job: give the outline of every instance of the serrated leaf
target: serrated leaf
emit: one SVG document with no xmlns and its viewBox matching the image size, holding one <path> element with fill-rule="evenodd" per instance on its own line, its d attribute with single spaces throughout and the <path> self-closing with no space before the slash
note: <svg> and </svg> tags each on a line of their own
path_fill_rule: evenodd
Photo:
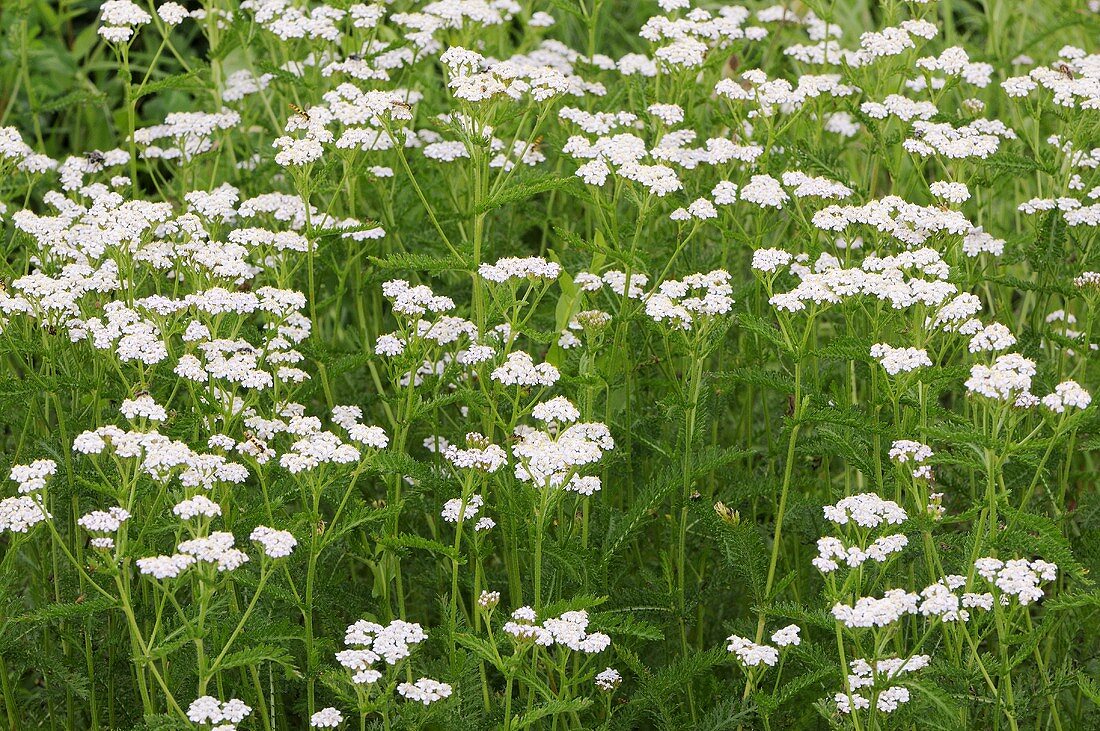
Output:
<svg viewBox="0 0 1100 731">
<path fill-rule="evenodd" d="M 382 538 L 378 541 L 380 545 L 392 549 L 411 549 L 422 550 L 442 555 L 453 560 L 460 558 L 453 547 L 415 534 L 404 533 L 391 538 Z"/>
<path fill-rule="evenodd" d="M 52 604 L 17 616 L 12 621 L 23 623 L 39 623 L 92 615 L 109 609 L 115 606 L 115 602 L 100 595 L 82 602 Z"/>
<path fill-rule="evenodd" d="M 135 99 L 159 93 L 166 90 L 181 89 L 197 90 L 203 88 L 203 82 L 200 73 L 201 69 L 193 69 L 183 73 L 171 75 L 157 80 L 148 82 L 133 91 Z"/>
<path fill-rule="evenodd" d="M 548 175 L 510 185 L 504 190 L 483 201 L 474 209 L 474 213 L 480 215 L 496 208 L 530 198 L 541 193 L 560 189 L 572 184 L 575 178 L 561 177 Z"/>
<path fill-rule="evenodd" d="M 526 728 L 547 717 L 554 717 L 570 713 L 577 713 L 589 707 L 592 703 L 591 699 L 573 698 L 575 699 L 563 700 L 557 699 L 549 701 L 520 716 L 511 727 L 517 729 Z"/>
<path fill-rule="evenodd" d="M 291 654 L 284 648 L 267 643 L 235 651 L 225 656 L 219 666 L 220 670 L 242 667 L 254 666 L 264 662 L 271 662 L 289 668 L 294 668 Z"/>
</svg>

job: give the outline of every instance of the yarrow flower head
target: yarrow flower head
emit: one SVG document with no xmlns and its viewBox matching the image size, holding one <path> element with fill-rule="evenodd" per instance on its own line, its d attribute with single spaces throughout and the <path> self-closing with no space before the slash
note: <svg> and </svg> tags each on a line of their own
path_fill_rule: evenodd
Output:
<svg viewBox="0 0 1100 731">
<path fill-rule="evenodd" d="M 671 280 L 662 282 L 657 291 L 646 299 L 646 314 L 656 322 L 669 324 L 678 329 L 690 330 L 697 319 L 703 319 L 726 314 L 730 311 L 734 303 L 729 273 L 724 270 L 715 270 L 710 272 L 690 275 L 681 280 Z"/>
<path fill-rule="evenodd" d="M 19 493 L 24 494 L 36 492 L 45 488 L 48 478 L 56 474 L 57 466 L 55 461 L 48 459 L 40 459 L 26 465 L 14 465 L 10 471 L 10 479 L 17 483 Z"/>
<path fill-rule="evenodd" d="M 1055 413 L 1061 414 L 1070 408 L 1085 409 L 1091 404 L 1091 395 L 1076 382 L 1072 380 L 1067 380 L 1057 385 L 1054 391 L 1041 399 L 1041 404 Z"/>
<path fill-rule="evenodd" d="M 595 675 L 594 682 L 597 688 L 606 693 L 612 693 L 618 688 L 622 681 L 622 676 L 618 671 L 609 667 Z"/>
<path fill-rule="evenodd" d="M 421 703 L 426 706 L 449 697 L 452 693 L 452 687 L 448 684 L 426 678 L 421 678 L 413 683 L 403 683 L 398 686 L 398 693 L 409 700 Z"/>
<path fill-rule="evenodd" d="M 833 697 L 839 712 L 849 714 L 854 710 L 865 710 L 871 708 L 871 700 L 863 694 L 855 692 L 874 688 L 875 710 L 884 713 L 891 713 L 910 700 L 910 690 L 902 685 L 889 685 L 893 680 L 903 674 L 918 671 L 928 666 L 931 657 L 927 655 L 914 655 L 906 659 L 896 657 L 877 660 L 873 664 L 861 658 L 849 662 L 851 670 L 847 680 L 849 692 L 839 692 Z"/>
<path fill-rule="evenodd" d="M 779 651 L 774 647 L 762 644 L 757 644 L 746 638 L 736 635 L 731 635 L 728 639 L 727 651 L 735 653 L 740 662 L 747 667 L 755 667 L 761 665 L 773 666 L 777 664 L 779 659 Z"/>
<path fill-rule="evenodd" d="M 265 555 L 271 558 L 282 558 L 290 555 L 297 544 L 297 540 L 289 531 L 273 529 L 262 525 L 256 527 L 250 535 L 250 540 L 260 543 Z"/>
<path fill-rule="evenodd" d="M 466 499 L 458 498 L 452 499 L 446 502 L 442 511 L 441 516 L 446 522 L 457 523 L 461 520 L 467 520 L 476 517 L 481 507 L 484 503 L 484 499 L 479 495 L 475 494 Z"/>
<path fill-rule="evenodd" d="M 251 714 L 252 708 L 236 698 L 223 703 L 211 696 L 203 696 L 198 698 L 190 704 L 187 710 L 187 717 L 192 723 L 213 725 L 222 723 L 237 724 L 243 720 Z M 225 729 L 225 725 L 218 728 Z M 236 728 L 231 725 L 229 729 Z"/>
<path fill-rule="evenodd" d="M 1039 586 L 1042 582 L 1049 582 L 1057 579 L 1058 568 L 1055 564 L 1042 560 L 1016 559 L 1005 561 L 996 558 L 986 557 L 975 561 L 975 569 L 980 576 L 995 587 L 1001 595 L 1001 602 L 1007 605 L 1010 598 L 1015 597 L 1022 606 L 1036 602 L 1045 595 Z"/>
<path fill-rule="evenodd" d="M 0 534 L 9 531 L 13 533 L 26 533 L 35 525 L 50 518 L 49 514 L 33 497 L 22 495 L 0 500 Z"/>
<path fill-rule="evenodd" d="M 496 283 L 504 283 L 510 280 L 540 279 L 547 280 L 554 280 L 560 275 L 562 270 L 559 264 L 537 257 L 518 258 L 512 257 L 498 260 L 495 264 L 481 264 L 479 270 L 479 276 Z"/>
<path fill-rule="evenodd" d="M 121 507 L 113 507 L 106 511 L 94 511 L 82 516 L 77 523 L 91 534 L 109 534 L 116 533 L 124 522 L 130 519 L 130 513 Z M 114 547 L 114 541 L 112 537 L 105 535 L 93 535 L 91 542 L 94 547 L 102 549 L 109 549 Z"/>
<path fill-rule="evenodd" d="M 494 591 L 482 590 L 477 602 L 480 607 L 487 610 L 490 610 L 496 607 L 500 601 L 500 592 Z"/>
<path fill-rule="evenodd" d="M 976 364 L 971 368 L 970 376 L 964 384 L 968 391 L 984 397 L 1025 406 L 1033 405 L 1035 397 L 1031 395 L 1032 378 L 1036 372 L 1036 366 L 1034 362 L 1018 354 L 1012 353 L 997 357 L 992 365 Z"/>
<path fill-rule="evenodd" d="M 772 634 L 771 639 L 778 647 L 796 646 L 801 643 L 800 632 L 800 628 L 796 625 L 792 624 L 781 629 Z"/>
<path fill-rule="evenodd" d="M 850 628 L 884 627 L 897 621 L 907 614 L 918 613 L 919 594 L 907 592 L 902 589 L 893 589 L 885 592 L 882 598 L 868 597 L 861 598 L 853 605 L 838 603 L 833 606 L 832 613 L 836 620 Z"/>
<path fill-rule="evenodd" d="M 898 464 L 912 464 L 913 468 L 911 473 L 914 478 L 928 480 L 932 479 L 932 470 L 930 465 L 924 464 L 933 457 L 934 453 L 930 447 L 922 443 L 910 440 L 897 440 L 892 443 L 888 456 Z"/>
<path fill-rule="evenodd" d="M 591 633 L 587 631 L 589 620 L 588 613 L 582 610 L 566 612 L 558 617 L 545 620 L 542 624 L 537 623 L 537 614 L 529 607 L 522 607 L 512 612 L 512 619 L 504 624 L 503 631 L 511 636 L 518 642 L 531 642 L 544 647 L 560 646 L 569 650 L 586 654 L 594 654 L 602 652 L 610 646 L 611 640 L 606 634 L 598 632 Z"/>
<path fill-rule="evenodd" d="M 491 474 L 507 463 L 507 453 L 499 445 L 491 444 L 485 436 L 476 432 L 470 432 L 464 437 L 467 445 L 465 449 L 449 444 L 443 447 L 442 452 L 445 459 L 457 468 L 472 469 Z"/>
<path fill-rule="evenodd" d="M 911 347 L 895 348 L 883 343 L 879 343 L 872 346 L 870 352 L 871 356 L 878 359 L 888 374 L 893 375 L 906 372 L 910 372 L 922 367 L 931 367 L 932 363 L 926 350 Z"/>
<path fill-rule="evenodd" d="M 310 725 L 314 728 L 336 728 L 343 722 L 344 718 L 340 711 L 333 707 L 326 707 L 312 715 L 310 719 Z"/>
<path fill-rule="evenodd" d="M 539 386 L 546 387 L 553 386 L 561 376 L 558 369 L 549 363 L 535 364 L 533 359 L 528 353 L 521 351 L 515 351 L 510 354 L 504 363 L 492 371 L 490 375 L 493 380 L 506 386 L 534 387 Z"/>
<path fill-rule="evenodd" d="M 834 505 L 824 507 L 824 517 L 838 525 L 847 525 L 850 521 L 863 528 L 873 528 L 883 524 L 898 525 L 904 522 L 907 518 L 905 511 L 895 502 L 883 499 L 874 493 L 862 493 L 844 498 Z"/>
</svg>

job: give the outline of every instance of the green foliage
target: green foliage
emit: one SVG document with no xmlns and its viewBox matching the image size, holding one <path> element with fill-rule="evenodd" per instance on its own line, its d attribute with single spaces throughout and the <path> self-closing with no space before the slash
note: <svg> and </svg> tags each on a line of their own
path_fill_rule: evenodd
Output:
<svg viewBox="0 0 1100 731">
<path fill-rule="evenodd" d="M 803 3 L 719 5 L 583 0 L 539 4 L 204 0 L 179 10 L 163 2 L 0 1 L 0 466 L 12 477 L 0 498 L 0 728 L 304 730 L 336 709 L 341 729 L 481 730 L 1080 729 L 1099 728 L 1100 496 L 1095 484 L 1100 418 L 1085 392 L 1096 390 L 1100 281 L 1096 10 L 1067 0 Z M 248 704 L 244 719 L 190 719 L 195 701 Z"/>
</svg>

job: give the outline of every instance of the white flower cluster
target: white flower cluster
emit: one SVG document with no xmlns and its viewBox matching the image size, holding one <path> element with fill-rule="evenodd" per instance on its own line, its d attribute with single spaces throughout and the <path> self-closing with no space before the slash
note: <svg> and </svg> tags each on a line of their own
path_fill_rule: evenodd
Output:
<svg viewBox="0 0 1100 731">
<path fill-rule="evenodd" d="M 817 540 L 818 554 L 811 563 L 822 573 L 830 573 L 837 570 L 842 563 L 850 568 L 858 567 L 869 560 L 884 563 L 889 560 L 891 555 L 901 552 L 908 544 L 908 538 L 903 534 L 898 533 L 879 537 L 866 546 L 846 546 L 840 539 L 833 537 L 822 537 Z"/>
<path fill-rule="evenodd" d="M 599 690 L 608 693 L 614 692 L 618 688 L 622 681 L 622 676 L 618 671 L 609 667 L 595 675 L 594 683 Z"/>
<path fill-rule="evenodd" d="M 600 460 L 605 452 L 614 448 L 615 444 L 607 426 L 598 422 L 577 422 L 559 430 L 559 426 L 579 418 L 579 412 L 567 400 L 560 398 L 542 404 L 536 417 L 546 422 L 546 430 L 541 430 L 525 425 L 518 425 L 515 430 L 517 441 L 511 449 L 515 460 L 515 475 L 517 479 L 541 487 L 559 487 L 588 496 L 601 488 L 599 477 L 579 475 L 579 470 Z"/>
<path fill-rule="evenodd" d="M 562 269 L 560 265 L 540 257 L 528 257 L 524 258 L 510 257 L 500 259 L 494 264 L 481 263 L 478 271 L 480 276 L 495 283 L 504 283 L 512 279 L 519 280 L 533 279 L 554 280 L 560 276 Z"/>
<path fill-rule="evenodd" d="M 8 165 L 12 165 L 19 171 L 29 173 L 41 173 L 57 167 L 57 162 L 43 154 L 37 153 L 23 139 L 17 127 L 0 127 L 0 169 L 8 169 Z"/>
<path fill-rule="evenodd" d="M 851 96 L 858 90 L 854 87 L 841 83 L 838 75 L 819 75 L 805 74 L 799 77 L 795 85 L 785 79 L 769 79 L 764 71 L 756 68 L 740 74 L 740 81 L 730 78 L 723 79 L 715 85 L 715 93 L 732 101 L 748 103 L 751 108 L 745 116 L 750 119 L 758 117 L 772 117 L 777 111 L 790 113 L 799 109 L 809 101 L 825 96 L 840 98 Z"/>
<path fill-rule="evenodd" d="M 57 466 L 55 461 L 48 459 L 39 459 L 27 465 L 14 465 L 10 471 L 10 479 L 17 483 L 19 494 L 26 494 L 45 489 L 48 478 L 56 474 Z"/>
<path fill-rule="evenodd" d="M 783 173 L 782 178 L 783 185 L 789 188 L 794 188 L 793 193 L 796 198 L 846 199 L 852 195 L 852 190 L 847 186 L 827 178 L 810 176 L 800 171 L 788 171 Z"/>
<path fill-rule="evenodd" d="M 1031 392 L 1032 378 L 1036 372 L 1036 366 L 1034 362 L 1018 354 L 1011 353 L 997 357 L 992 365 L 976 364 L 971 368 L 970 376 L 965 382 L 965 387 L 972 393 L 991 399 L 1009 402 L 1022 407 L 1033 406 L 1038 400 Z"/>
<path fill-rule="evenodd" d="M 223 109 L 218 112 L 173 112 L 166 115 L 163 123 L 135 130 L 133 137 L 142 157 L 148 160 L 174 160 L 183 165 L 201 154 L 214 150 L 216 133 L 238 128 L 242 119 L 238 112 L 228 109 Z M 167 142 L 158 145 L 162 140 Z"/>
<path fill-rule="evenodd" d="M 907 687 L 900 685 L 889 685 L 893 680 L 904 674 L 918 671 L 928 666 L 931 657 L 927 655 L 915 655 L 904 659 L 899 657 L 887 658 L 875 661 L 873 665 L 865 659 L 860 658 L 850 662 L 851 673 L 847 677 L 849 692 L 839 692 L 833 697 L 840 713 L 848 714 L 855 710 L 865 710 L 871 708 L 871 700 L 865 695 L 854 692 L 858 690 L 872 690 L 870 694 L 875 700 L 875 710 L 888 714 L 910 700 L 910 692 Z"/>
<path fill-rule="evenodd" d="M 837 602 L 831 611 L 835 619 L 850 628 L 884 627 L 897 621 L 906 615 L 917 613 L 920 598 L 918 594 L 899 589 L 892 589 L 885 592 L 882 598 L 870 597 L 860 597 L 853 606 Z"/>
<path fill-rule="evenodd" d="M 681 280 L 668 280 L 659 284 L 658 291 L 645 298 L 645 310 L 647 315 L 656 322 L 669 324 L 678 329 L 691 330 L 695 318 L 706 318 L 726 314 L 730 311 L 734 303 L 729 273 L 724 270 L 715 270 L 705 274 L 701 273 L 689 275 Z"/>
<path fill-rule="evenodd" d="M 523 351 L 514 351 L 508 355 L 504 362 L 492 371 L 490 376 L 493 380 L 506 386 L 537 387 L 546 387 L 553 386 L 561 376 L 558 369 L 549 363 L 535 364 L 532 356 Z"/>
<path fill-rule="evenodd" d="M 449 444 L 442 447 L 442 453 L 445 459 L 453 465 L 461 469 L 472 469 L 491 474 L 507 463 L 507 453 L 499 445 L 491 444 L 482 434 L 475 432 L 470 432 L 465 437 L 467 448 L 462 448 Z"/>
<path fill-rule="evenodd" d="M 732 635 L 727 638 L 728 643 L 727 650 L 736 655 L 741 664 L 747 667 L 756 667 L 760 665 L 775 666 L 779 659 L 780 648 L 801 645 L 800 628 L 792 624 L 778 630 L 772 634 L 771 639 L 775 646 L 764 644 L 758 644 L 746 638 L 736 635 Z"/>
<path fill-rule="evenodd" d="M 51 517 L 35 499 L 26 495 L 8 497 L 0 501 L 0 534 L 9 531 L 13 533 L 26 533 L 34 526 Z"/>
<path fill-rule="evenodd" d="M 812 218 L 813 225 L 821 230 L 838 232 L 852 226 L 867 226 L 892 237 L 908 247 L 922 246 L 936 235 L 965 236 L 976 228 L 962 213 L 933 206 L 923 206 L 908 202 L 897 196 L 888 196 L 859 205 L 831 205 L 815 213 Z"/>
<path fill-rule="evenodd" d="M 609 270 L 600 276 L 587 272 L 578 273 L 574 278 L 574 282 L 582 291 L 593 293 L 601 290 L 604 285 L 617 295 L 624 296 L 629 284 L 629 299 L 641 299 L 646 295 L 645 288 L 650 280 L 648 276 L 638 272 L 632 272 L 628 273 L 616 270 Z"/>
<path fill-rule="evenodd" d="M 915 101 L 897 94 L 890 94 L 884 98 L 882 102 L 867 101 L 861 104 L 860 111 L 874 119 L 885 119 L 891 115 L 905 122 L 915 119 L 927 120 L 935 116 L 940 111 L 933 103 L 925 101 Z"/>
<path fill-rule="evenodd" d="M 382 673 L 371 666 L 382 660 L 388 665 L 394 665 L 410 656 L 413 646 L 425 640 L 427 636 L 420 624 L 396 620 L 385 626 L 364 620 L 359 620 L 348 627 L 345 634 L 345 645 L 351 648 L 336 653 L 336 659 L 344 667 L 352 671 L 352 682 L 362 685 L 373 684 L 382 677 Z"/>
<path fill-rule="evenodd" d="M 870 348 L 870 355 L 878 360 L 889 375 L 911 372 L 921 367 L 931 367 L 932 363 L 926 350 L 912 347 L 892 347 L 885 343 L 877 343 Z"/>
<path fill-rule="evenodd" d="M 430 288 L 424 285 L 411 285 L 405 280 L 396 279 L 385 282 L 382 286 L 383 295 L 391 301 L 394 313 L 408 317 L 417 318 L 428 312 L 439 313 L 455 309 L 454 301 L 447 297 L 435 295 Z"/>
<path fill-rule="evenodd" d="M 902 145 L 906 151 L 922 157 L 942 156 L 949 159 L 988 158 L 998 150 L 1002 139 L 1017 139 L 1016 133 L 999 120 L 979 119 L 957 128 L 953 127 L 948 123 L 938 123 L 927 121 L 913 121 L 913 137 L 904 141 Z"/>
<path fill-rule="evenodd" d="M 919 613 L 925 616 L 937 616 L 944 622 L 967 622 L 971 616 L 969 610 L 977 608 L 988 611 L 993 608 L 994 595 L 987 593 L 964 592 L 961 597 L 954 592 L 966 585 L 967 581 L 966 577 L 959 575 L 948 575 L 921 591 L 922 600 L 918 609 Z"/>
<path fill-rule="evenodd" d="M 556 618 L 548 618 L 539 625 L 535 611 L 526 606 L 513 611 L 511 620 L 503 624 L 503 630 L 520 642 L 532 642 L 543 647 L 561 646 L 570 650 L 587 654 L 595 654 L 605 650 L 612 644 L 609 635 L 598 632 L 588 633 L 589 618 L 588 613 L 582 610 L 566 612 Z"/>
<path fill-rule="evenodd" d="M 189 705 L 186 715 L 192 723 L 213 725 L 218 724 L 217 731 L 235 731 L 235 724 L 239 723 L 251 714 L 252 708 L 236 698 L 223 703 L 211 696 L 203 696 L 198 698 Z"/>
<path fill-rule="evenodd" d="M 794 257 L 788 252 L 780 249 L 770 248 L 768 249 L 758 249 L 753 252 L 751 264 L 752 269 L 769 274 L 774 272 L 790 263 Z"/>
<path fill-rule="evenodd" d="M 448 684 L 424 677 L 419 679 L 413 683 L 401 683 L 397 689 L 398 693 L 409 700 L 421 703 L 426 706 L 437 701 L 448 698 L 452 693 L 452 687 Z"/>
<path fill-rule="evenodd" d="M 477 516 L 480 509 L 484 503 L 484 499 L 479 495 L 474 494 L 464 501 L 460 498 L 451 499 L 446 502 L 440 516 L 447 522 L 452 523 L 459 523 L 460 517 L 463 521 L 471 519 Z"/>
<path fill-rule="evenodd" d="M 1085 409 L 1091 404 L 1091 395 L 1076 382 L 1072 380 L 1067 380 L 1057 385 L 1054 391 L 1041 399 L 1043 405 L 1055 413 L 1062 414 L 1069 408 Z"/>
<path fill-rule="evenodd" d="M 975 331 L 968 345 L 968 351 L 972 353 L 987 352 L 996 352 L 1006 350 L 1016 344 L 1017 340 L 1006 325 L 998 323 L 993 323 Z M 968 326 L 959 330 L 968 329 Z"/>
<path fill-rule="evenodd" d="M 203 495 L 197 495 L 191 498 L 183 500 L 176 504 L 173 508 L 173 513 L 182 520 L 189 520 L 199 516 L 211 518 L 222 515 L 222 509 L 218 504 Z"/>
<path fill-rule="evenodd" d="M 120 406 L 120 413 L 129 420 L 145 419 L 151 421 L 161 422 L 167 419 L 167 411 L 161 406 L 148 394 L 144 394 L 131 399 L 124 400 Z"/>
<path fill-rule="evenodd" d="M 313 714 L 310 719 L 310 726 L 314 728 L 336 728 L 343 722 L 344 718 L 340 711 L 334 707 L 326 707 Z"/>
<path fill-rule="evenodd" d="M 887 501 L 872 493 L 864 493 L 844 498 L 835 505 L 823 507 L 825 518 L 842 527 L 851 527 L 853 523 L 857 530 L 848 530 L 848 543 L 839 538 L 828 536 L 820 538 L 817 543 L 818 554 L 811 562 L 822 573 L 828 574 L 838 570 L 843 565 L 853 569 L 869 561 L 884 563 L 908 546 L 908 538 L 902 533 L 882 535 L 869 542 L 868 532 L 883 525 L 899 525 L 907 519 L 905 511 L 892 501 Z"/>
<path fill-rule="evenodd" d="M 736 635 L 731 635 L 728 639 L 727 651 L 737 654 L 739 662 L 748 667 L 755 667 L 762 664 L 772 666 L 777 665 L 779 658 L 779 651 L 774 647 L 767 645 L 757 644 L 746 638 Z"/>
<path fill-rule="evenodd" d="M 140 7 L 129 0 L 105 0 L 100 9 L 103 23 L 96 32 L 109 43 L 124 43 L 132 39 L 135 28 L 150 23 L 153 17 Z"/>
<path fill-rule="evenodd" d="M 809 303 L 818 306 L 838 304 L 850 298 L 866 296 L 888 303 L 891 308 L 899 310 L 917 305 L 932 307 L 941 305 L 958 292 L 956 286 L 946 281 L 947 269 L 938 253 L 929 248 L 890 257 L 869 257 L 858 267 L 844 267 L 832 254 L 822 253 L 812 269 L 801 262 L 807 261 L 804 254 L 790 269 L 800 280 L 795 289 L 773 295 L 769 301 L 777 310 L 791 312 L 804 311 Z M 908 270 L 931 275 L 932 280 L 909 275 Z"/>
<path fill-rule="evenodd" d="M 297 544 L 296 538 L 288 531 L 274 529 L 260 525 L 255 528 L 250 535 L 250 540 L 260 543 L 265 554 L 270 558 L 282 558 L 290 555 Z"/>
<path fill-rule="evenodd" d="M 900 464 L 913 464 L 912 476 L 916 479 L 932 480 L 933 474 L 930 465 L 924 464 L 934 456 L 933 450 L 928 446 L 920 442 L 909 440 L 896 440 L 892 444 L 888 454 L 889 458 Z"/>
<path fill-rule="evenodd" d="M 924 57 L 916 61 L 916 67 L 927 72 L 940 72 L 949 76 L 957 76 L 967 83 L 982 89 L 989 85 L 994 68 L 991 64 L 981 62 L 975 63 L 970 61 L 969 55 L 962 47 L 954 46 L 943 50 L 938 57 Z M 936 78 L 932 83 L 937 86 L 942 79 Z"/>
<path fill-rule="evenodd" d="M 121 507 L 113 507 L 106 511 L 97 510 L 86 514 L 77 521 L 79 525 L 90 533 L 99 533 L 104 534 L 117 532 L 123 523 L 130 519 L 130 513 Z M 92 537 L 91 542 L 93 547 L 106 550 L 114 547 L 114 540 L 110 536 L 98 535 Z"/>
<path fill-rule="evenodd" d="M 482 590 L 477 601 L 478 606 L 486 610 L 490 610 L 496 607 L 499 603 L 501 596 L 499 591 L 494 591 Z"/>
<path fill-rule="evenodd" d="M 975 561 L 975 569 L 980 576 L 995 587 L 1001 594 L 1001 602 L 1006 605 L 1011 597 L 1015 597 L 1021 605 L 1028 605 L 1042 598 L 1044 594 L 1039 587 L 1040 583 L 1053 581 L 1057 579 L 1058 566 L 1043 560 L 1014 559 L 1006 561 L 986 556 Z"/>
<path fill-rule="evenodd" d="M 186 540 L 178 544 L 176 554 L 141 558 L 135 561 L 142 575 L 149 575 L 158 580 L 177 577 L 189 567 L 197 563 L 206 563 L 213 564 L 219 572 L 232 571 L 249 560 L 248 555 L 234 547 L 234 538 L 231 533 L 218 531 L 206 536 Z"/>
<path fill-rule="evenodd" d="M 282 467 L 293 474 L 314 470 L 325 464 L 345 465 L 358 461 L 362 456 L 359 450 L 353 445 L 342 441 L 336 434 L 322 429 L 319 419 L 295 416 L 291 419 L 287 429 L 288 433 L 300 436 L 280 458 L 279 462 Z M 384 434 L 380 435 L 371 430 L 359 434 L 370 442 L 367 446 L 373 449 L 379 448 L 388 442 Z"/>
<path fill-rule="evenodd" d="M 970 198 L 970 192 L 965 184 L 956 182 L 946 182 L 940 181 L 930 184 L 930 190 L 932 195 L 948 202 L 959 204 L 964 202 Z"/>
<path fill-rule="evenodd" d="M 824 518 L 842 526 L 852 522 L 863 528 L 875 528 L 882 524 L 899 525 L 907 519 L 906 513 L 897 503 L 883 499 L 874 493 L 862 493 L 844 498 L 834 505 L 823 507 Z"/>
<path fill-rule="evenodd" d="M 1057 106 L 1089 110 L 1100 109 L 1100 89 L 1097 84 L 1100 73 L 1096 69 L 1096 55 L 1087 55 L 1082 49 L 1066 46 L 1059 52 L 1059 61 L 1049 66 L 1039 66 L 1030 70 L 1029 75 L 1011 77 L 1002 82 L 1002 87 L 1009 97 L 1025 97 L 1040 87 L 1049 94 L 1052 102 Z"/>
<path fill-rule="evenodd" d="M 173 440 L 157 432 L 125 431 L 118 427 L 111 425 L 82 433 L 73 440 L 73 451 L 87 455 L 98 455 L 109 448 L 116 458 L 138 460 L 141 471 L 159 482 L 165 483 L 175 475 L 183 487 L 202 487 L 208 490 L 218 483 L 241 484 L 250 476 L 248 470 L 242 465 L 230 462 L 220 455 L 195 452 L 183 442 Z"/>
</svg>

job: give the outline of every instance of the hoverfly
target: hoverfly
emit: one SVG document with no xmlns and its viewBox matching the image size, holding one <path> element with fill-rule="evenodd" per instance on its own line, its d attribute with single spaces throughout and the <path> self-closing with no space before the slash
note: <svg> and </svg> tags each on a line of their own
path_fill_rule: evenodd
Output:
<svg viewBox="0 0 1100 731">
<path fill-rule="evenodd" d="M 251 431 L 246 431 L 245 436 L 245 445 L 256 454 L 263 454 L 266 450 L 268 445 L 260 439 Z M 241 451 L 246 451 L 242 449 Z"/>
<path fill-rule="evenodd" d="M 1076 77 L 1074 72 L 1068 65 L 1064 63 L 1060 63 L 1057 68 L 1068 80 L 1074 80 Z"/>
<path fill-rule="evenodd" d="M 311 118 L 307 111 L 301 107 L 293 103 L 288 104 L 292 110 L 299 116 L 307 122 L 311 120 Z"/>
<path fill-rule="evenodd" d="M 100 167 L 105 163 L 106 159 L 104 154 L 97 150 L 92 150 L 85 153 L 84 156 L 85 160 L 90 167 Z"/>
</svg>

